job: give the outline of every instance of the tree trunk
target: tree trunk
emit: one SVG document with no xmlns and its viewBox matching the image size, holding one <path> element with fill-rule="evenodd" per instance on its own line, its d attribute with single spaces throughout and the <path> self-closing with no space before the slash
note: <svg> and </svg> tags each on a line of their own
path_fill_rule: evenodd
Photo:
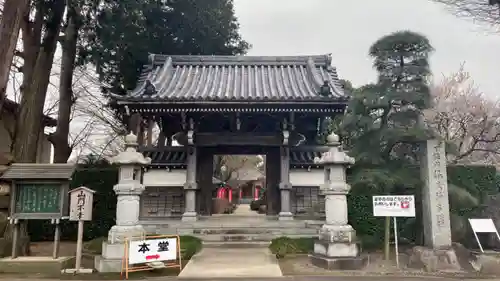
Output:
<svg viewBox="0 0 500 281">
<path fill-rule="evenodd" d="M 30 0 L 5 0 L 4 4 L 4 8 L 1 21 L 0 22 L 0 96 L 0 112 L 2 112 L 3 104 L 6 97 L 6 89 L 12 62 L 19 35 L 20 26 L 24 13 L 28 6 Z"/>
<path fill-rule="evenodd" d="M 42 122 L 43 110 L 55 52 L 65 6 L 65 0 L 55 0 L 49 9 L 51 12 L 44 29 L 44 37 L 42 43 L 30 46 L 33 50 L 35 46 L 39 45 L 37 53 L 36 60 L 32 69 L 26 69 L 31 75 L 31 79 L 26 81 L 30 75 L 24 76 L 23 86 L 27 86 L 22 91 L 21 107 L 17 124 L 16 125 L 16 139 L 14 143 L 14 157 L 16 162 L 32 163 L 36 161 L 39 135 L 43 132 Z M 38 42 L 36 37 L 30 42 Z M 27 53 L 26 56 L 31 55 Z"/>
<path fill-rule="evenodd" d="M 60 78 L 59 91 L 58 120 L 56 131 L 50 135 L 49 139 L 54 147 L 54 163 L 66 163 L 72 152 L 72 149 L 69 143 L 70 124 L 71 112 L 75 99 L 74 99 L 72 87 L 75 62 L 77 51 L 78 29 L 79 29 L 77 21 L 78 14 L 74 7 L 68 7 L 68 22 L 65 31 L 64 41 L 61 43 L 62 47 L 62 57 Z M 68 1 L 68 6 L 72 5 L 72 1 Z"/>
</svg>

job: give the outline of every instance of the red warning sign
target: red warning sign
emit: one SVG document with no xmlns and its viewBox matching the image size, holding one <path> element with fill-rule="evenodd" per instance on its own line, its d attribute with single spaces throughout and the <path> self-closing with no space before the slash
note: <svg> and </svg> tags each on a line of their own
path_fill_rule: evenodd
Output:
<svg viewBox="0 0 500 281">
<path fill-rule="evenodd" d="M 408 209 L 410 207 L 410 203 L 407 201 L 402 201 L 401 204 L 401 208 L 404 209 Z"/>
</svg>

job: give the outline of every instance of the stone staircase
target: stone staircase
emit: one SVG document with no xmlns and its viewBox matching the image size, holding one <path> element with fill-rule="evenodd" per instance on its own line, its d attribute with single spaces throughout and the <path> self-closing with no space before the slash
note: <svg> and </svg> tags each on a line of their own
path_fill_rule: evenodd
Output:
<svg viewBox="0 0 500 281">
<path fill-rule="evenodd" d="M 291 227 L 278 229 L 274 229 L 259 227 L 252 227 L 250 228 L 228 228 L 196 229 L 193 231 L 193 235 L 200 238 L 206 246 L 231 246 L 235 247 L 252 246 L 268 246 L 272 239 L 282 236 L 293 237 L 293 238 L 300 237 L 312 237 L 317 235 L 317 230 L 313 228 L 307 228 Z"/>
<path fill-rule="evenodd" d="M 200 238 L 203 242 L 205 247 L 230 247 L 234 248 L 255 247 L 267 247 L 272 239 L 283 236 L 295 238 L 302 237 L 314 237 L 318 235 L 318 229 L 323 222 L 299 220 L 287 221 L 280 221 L 275 218 L 271 218 L 267 216 L 254 213 L 241 215 L 241 211 L 234 214 L 224 215 L 216 215 L 193 222 L 172 221 L 166 225 L 144 225 L 148 231 L 160 234 L 168 234 L 191 235 Z"/>
</svg>

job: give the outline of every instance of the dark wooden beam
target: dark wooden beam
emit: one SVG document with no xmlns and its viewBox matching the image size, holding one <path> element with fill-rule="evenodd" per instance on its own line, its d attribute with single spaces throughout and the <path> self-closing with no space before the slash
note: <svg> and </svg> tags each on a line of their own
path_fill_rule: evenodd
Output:
<svg viewBox="0 0 500 281">
<path fill-rule="evenodd" d="M 197 133 L 195 137 L 195 142 L 197 146 L 211 146 L 234 145 L 249 145 L 272 146 L 277 146 L 282 144 L 282 137 L 280 134 L 268 135 L 257 135 L 250 133 L 220 133 L 216 134 L 208 133 Z"/>
</svg>

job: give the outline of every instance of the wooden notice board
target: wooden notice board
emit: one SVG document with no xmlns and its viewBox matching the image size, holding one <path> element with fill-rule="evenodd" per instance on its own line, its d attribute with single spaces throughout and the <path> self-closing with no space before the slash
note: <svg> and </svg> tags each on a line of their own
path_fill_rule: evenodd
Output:
<svg viewBox="0 0 500 281">
<path fill-rule="evenodd" d="M 61 210 L 61 184 L 49 183 L 17 183 L 16 189 L 15 206 L 15 213 L 59 213 Z"/>
</svg>

